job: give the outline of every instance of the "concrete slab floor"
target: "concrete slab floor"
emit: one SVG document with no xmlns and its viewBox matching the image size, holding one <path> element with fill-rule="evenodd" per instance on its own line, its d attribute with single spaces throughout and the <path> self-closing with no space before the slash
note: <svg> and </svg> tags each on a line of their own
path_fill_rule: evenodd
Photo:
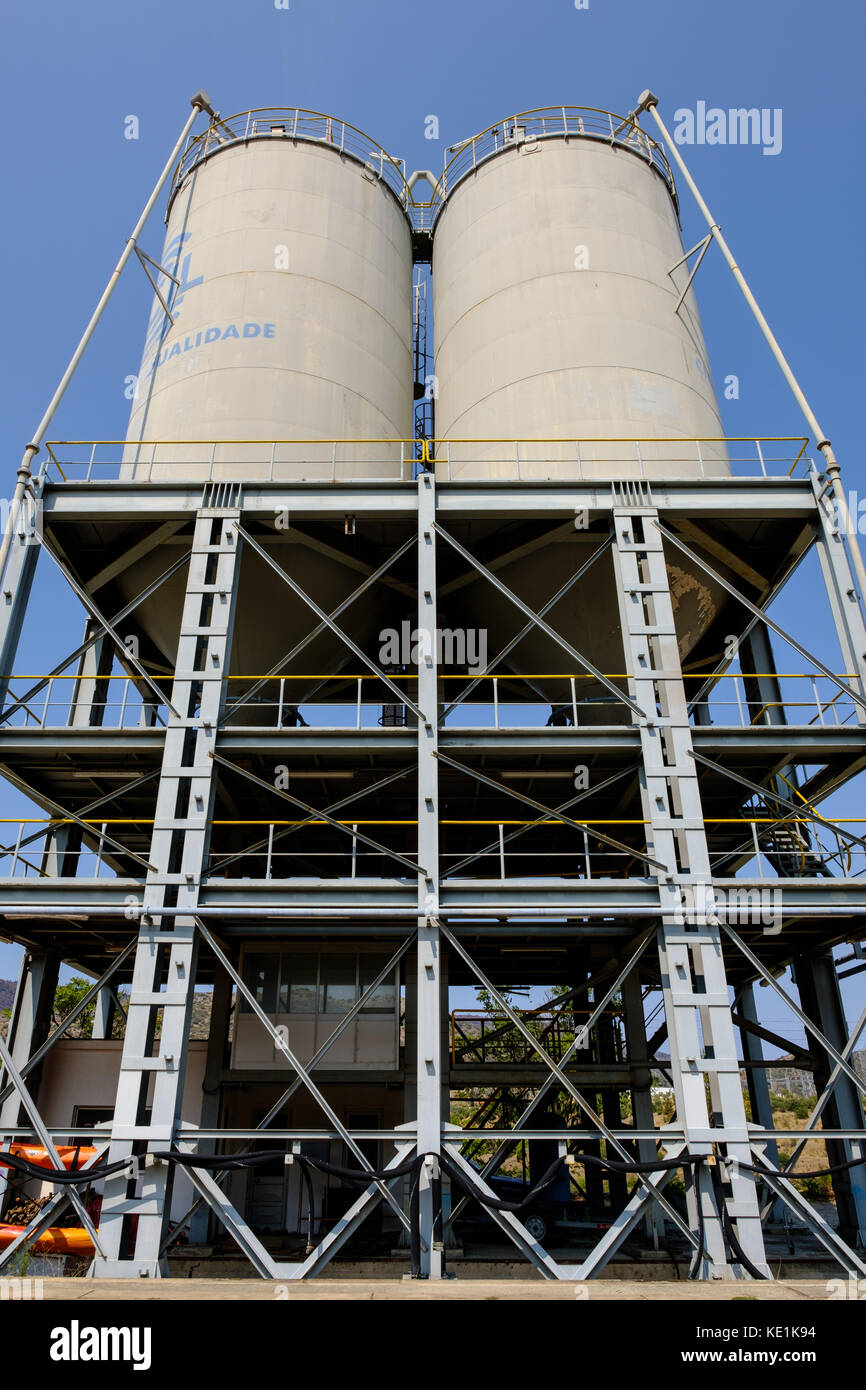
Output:
<svg viewBox="0 0 866 1390">
<path fill-rule="evenodd" d="M 723 1281 L 713 1282 L 643 1282 L 595 1280 L 587 1284 L 530 1279 L 449 1279 L 442 1281 L 396 1279 L 370 1281 L 333 1279 L 286 1283 L 261 1280 L 173 1279 L 142 1281 L 52 1278 L 43 1281 L 44 1300 L 95 1303 L 106 1301 L 137 1302 L 252 1301 L 579 1301 L 727 1302 L 743 1300 L 796 1302 L 829 1300 L 828 1282 L 811 1280 L 760 1282 Z"/>
</svg>

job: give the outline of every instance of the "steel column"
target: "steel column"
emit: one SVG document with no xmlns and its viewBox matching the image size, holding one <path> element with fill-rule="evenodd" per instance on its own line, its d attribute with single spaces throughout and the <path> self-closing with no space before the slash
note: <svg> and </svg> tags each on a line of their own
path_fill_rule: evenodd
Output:
<svg viewBox="0 0 866 1390">
<path fill-rule="evenodd" d="M 838 1077 L 827 1105 L 827 1127 L 863 1131 L 864 1142 L 826 1141 L 829 1164 L 841 1164 L 859 1156 L 864 1159 L 864 1166 L 832 1175 L 840 1235 L 848 1245 L 866 1247 L 866 1123 L 861 1096 L 849 1077 L 842 1073 Z M 803 1009 L 840 1054 L 849 1035 L 834 960 L 830 952 L 816 956 L 797 956 L 795 963 L 795 978 Z M 815 1081 L 818 1093 L 826 1086 L 831 1070 L 830 1058 L 820 1047 L 816 1047 Z"/>
<path fill-rule="evenodd" d="M 442 1013 L 443 976 L 440 935 L 436 918 L 439 898 L 439 854 L 438 725 L 437 610 L 435 509 L 436 498 L 433 474 L 425 472 L 418 477 L 418 590 L 417 629 L 431 640 L 419 643 L 417 701 L 421 715 L 417 727 L 418 785 L 417 789 L 418 859 L 425 871 L 418 874 L 418 895 L 416 1087 L 416 1125 L 418 1152 L 435 1156 L 441 1153 L 443 1093 Z M 420 1220 L 422 1243 L 421 1276 L 441 1278 L 443 1270 L 442 1237 L 434 1209 L 434 1188 L 442 1190 L 437 1156 L 421 1169 Z"/>
</svg>

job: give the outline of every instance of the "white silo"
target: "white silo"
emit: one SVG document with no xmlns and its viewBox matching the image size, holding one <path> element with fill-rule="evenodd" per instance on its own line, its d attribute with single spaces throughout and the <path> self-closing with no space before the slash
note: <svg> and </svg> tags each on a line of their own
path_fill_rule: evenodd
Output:
<svg viewBox="0 0 866 1390">
<path fill-rule="evenodd" d="M 459 145 L 434 194 L 433 261 L 436 408 L 436 473 L 439 480 L 611 481 L 729 474 L 729 463 L 694 292 L 680 296 L 687 280 L 673 177 L 663 153 L 634 123 L 607 112 L 556 106 L 514 116 Z M 607 673 L 622 671 L 622 645 L 610 557 L 605 557 L 592 576 L 593 603 L 569 601 L 558 614 L 558 629 Z M 676 553 L 667 557 L 682 656 L 693 649 L 721 612 L 724 590 L 689 561 Z M 574 536 L 560 536 L 539 555 L 526 551 L 498 568 L 499 577 L 536 610 L 579 566 Z M 460 595 L 469 620 L 486 627 L 494 650 L 510 638 L 516 614 L 508 601 L 493 602 L 486 579 L 467 581 Z M 556 649 L 535 629 L 510 657 L 515 670 L 548 672 Z M 582 723 L 628 717 L 599 685 L 582 683 L 586 699 L 602 703 L 581 713 Z M 568 687 L 547 678 L 536 684 L 553 701 L 564 698 Z"/>
<path fill-rule="evenodd" d="M 669 274 L 683 256 L 673 181 L 661 150 L 640 130 L 610 113 L 558 106 L 514 116 L 461 145 L 437 188 L 433 266 L 437 437 L 452 444 L 438 449 L 443 477 L 479 475 L 514 477 L 517 460 L 504 444 L 460 445 L 458 440 L 581 440 L 580 449 L 530 444 L 518 452 L 522 478 L 664 476 L 675 461 L 679 472 L 727 473 L 725 446 L 706 442 L 699 448 L 654 440 L 717 440 L 723 433 L 693 291 L 677 306 L 688 269 Z M 595 444 L 597 438 L 639 443 Z"/>
<path fill-rule="evenodd" d="M 155 297 L 129 427 L 125 462 L 135 464 L 135 478 L 203 477 L 212 452 L 194 441 L 216 441 L 214 477 L 232 479 L 267 475 L 271 451 L 241 441 L 332 440 L 406 440 L 412 435 L 411 284 L 411 229 L 401 198 L 405 189 L 401 168 L 361 132 L 333 118 L 291 110 L 251 112 L 219 121 L 192 143 L 182 159 L 171 192 L 162 264 L 180 283 L 160 281 L 174 324 Z M 284 479 L 368 476 L 412 477 L 411 450 L 390 443 L 380 446 L 304 449 L 278 444 L 274 451 L 275 477 Z M 172 448 L 172 441 L 190 441 L 189 448 Z"/>
<path fill-rule="evenodd" d="M 313 112 L 267 109 L 216 120 L 185 151 L 173 179 L 161 265 L 177 282 L 154 273 L 160 292 L 154 299 L 124 453 L 122 476 L 143 482 L 304 481 L 411 480 L 413 471 L 412 248 L 404 171 L 376 142 L 342 121 Z M 290 635 L 305 631 L 310 612 L 251 549 L 245 557 L 233 651 L 236 672 L 262 672 L 291 646 Z M 331 607 L 358 585 L 357 567 L 340 565 L 301 542 L 295 529 L 273 533 L 281 565 L 298 573 L 317 599 Z M 138 620 L 160 656 L 173 660 L 185 577 L 180 573 L 137 610 Z M 117 578 L 119 596 L 128 601 L 159 576 L 164 558 L 153 549 Z M 353 631 L 373 647 L 383 621 L 375 593 L 363 596 L 352 606 Z M 334 659 L 333 636 L 320 637 L 303 653 L 304 670 L 327 670 Z"/>
</svg>

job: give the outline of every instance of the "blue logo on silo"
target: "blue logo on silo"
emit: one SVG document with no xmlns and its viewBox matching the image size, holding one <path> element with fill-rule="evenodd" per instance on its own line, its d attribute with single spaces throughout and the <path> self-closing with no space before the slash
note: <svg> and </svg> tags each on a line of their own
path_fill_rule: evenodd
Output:
<svg viewBox="0 0 866 1390">
<path fill-rule="evenodd" d="M 164 263 L 167 273 L 161 272 L 157 278 L 158 288 L 175 321 L 171 322 L 158 298 L 154 301 L 145 342 L 142 376 L 150 375 L 161 365 L 175 357 L 199 347 L 220 341 L 275 337 L 276 324 L 251 321 L 211 326 L 177 340 L 170 346 L 162 346 L 172 329 L 178 326 L 181 305 L 187 292 L 204 283 L 204 276 L 190 277 L 191 252 L 185 250 L 186 243 L 191 239 L 191 233 L 185 232 L 172 239 L 164 252 Z"/>
</svg>

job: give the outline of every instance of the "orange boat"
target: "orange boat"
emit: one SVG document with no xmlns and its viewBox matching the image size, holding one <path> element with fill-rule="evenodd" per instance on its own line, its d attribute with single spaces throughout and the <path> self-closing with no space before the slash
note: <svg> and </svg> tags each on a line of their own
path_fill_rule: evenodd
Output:
<svg viewBox="0 0 866 1390">
<path fill-rule="evenodd" d="M 90 1237 L 84 1228 L 76 1227 L 49 1227 L 30 1247 L 31 1251 L 38 1254 L 55 1253 L 70 1255 L 92 1255 L 95 1251 Z M 4 1249 L 13 1243 L 26 1230 L 24 1226 L 0 1224 L 0 1249 Z"/>
<path fill-rule="evenodd" d="M 20 1143 L 12 1143 L 9 1148 L 10 1153 L 35 1165 L 49 1169 L 54 1167 L 52 1160 L 44 1147 Z M 96 1147 L 55 1146 L 65 1169 L 70 1170 L 75 1163 L 76 1170 L 82 1167 L 96 1155 Z M 2 1165 L 2 1157 L 0 1157 L 0 1165 Z"/>
</svg>

